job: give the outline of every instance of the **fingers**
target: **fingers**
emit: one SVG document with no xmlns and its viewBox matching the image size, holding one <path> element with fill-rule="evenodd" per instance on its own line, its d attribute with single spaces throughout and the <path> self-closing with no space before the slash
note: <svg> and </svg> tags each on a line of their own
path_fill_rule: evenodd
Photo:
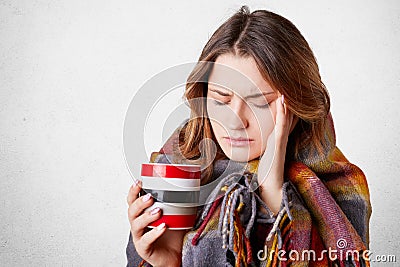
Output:
<svg viewBox="0 0 400 267">
<path fill-rule="evenodd" d="M 286 137 L 288 137 L 291 124 L 293 120 L 293 115 L 287 108 L 285 103 L 284 102 L 284 95 L 282 95 L 277 99 L 276 104 L 276 130 L 277 138 L 280 139 Z"/>
<path fill-rule="evenodd" d="M 145 247 L 150 247 L 158 238 L 162 236 L 162 235 L 166 230 L 166 226 L 164 222 L 156 227 L 144 234 L 141 239 L 141 244 Z"/>
<path fill-rule="evenodd" d="M 276 123 L 279 124 L 284 124 L 286 120 L 285 120 L 287 113 L 287 109 L 285 104 L 284 103 L 284 95 L 281 95 L 277 100 L 276 107 L 277 111 L 276 112 Z"/>
<path fill-rule="evenodd" d="M 284 101 L 284 95 L 281 95 L 281 102 L 285 115 L 287 114 L 287 110 L 286 105 Z"/>
<path fill-rule="evenodd" d="M 141 182 L 142 181 L 134 180 L 134 184 L 130 187 L 130 189 L 128 193 L 127 199 L 127 203 L 129 206 L 136 200 L 141 189 Z"/>
<path fill-rule="evenodd" d="M 150 193 L 147 194 L 138 198 L 129 206 L 128 211 L 128 217 L 130 222 L 131 222 L 137 218 L 143 211 L 145 209 L 149 207 L 153 204 L 153 200 Z"/>
<path fill-rule="evenodd" d="M 286 119 L 286 115 L 284 105 L 282 102 L 284 99 L 283 95 L 281 95 L 276 101 L 276 110 L 275 129 L 275 134 L 278 139 L 280 139 L 284 134 L 284 130 Z"/>
<path fill-rule="evenodd" d="M 282 101 L 284 112 L 286 118 L 285 125 L 286 134 L 289 135 L 292 129 L 293 129 L 292 125 L 294 121 L 294 115 L 291 111 L 287 109 L 286 103 L 284 101 L 284 95 L 282 95 Z"/>
<path fill-rule="evenodd" d="M 142 237 L 145 228 L 152 222 L 160 218 L 161 214 L 161 211 L 159 207 L 157 207 L 145 212 L 139 216 L 135 219 L 131 226 L 131 229 L 133 236 L 134 239 L 138 239 Z"/>
</svg>

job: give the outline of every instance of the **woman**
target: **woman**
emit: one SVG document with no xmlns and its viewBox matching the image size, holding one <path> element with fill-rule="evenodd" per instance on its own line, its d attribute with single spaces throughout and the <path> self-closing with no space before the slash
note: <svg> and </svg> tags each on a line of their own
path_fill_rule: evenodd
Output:
<svg viewBox="0 0 400 267">
<path fill-rule="evenodd" d="M 191 109 L 191 119 L 175 132 L 160 151 L 152 155 L 151 162 L 170 162 L 177 163 L 196 160 L 206 167 L 202 173 L 202 185 L 218 180 L 215 189 L 200 210 L 196 226 L 191 231 L 169 231 L 164 224 L 149 231 L 146 226 L 160 217 L 162 212 L 158 209 L 148 212 L 142 212 L 154 202 L 150 195 L 139 196 L 140 182 L 132 186 L 128 195 L 128 217 L 131 224 L 131 232 L 127 248 L 128 266 L 148 265 L 159 266 L 276 266 L 369 266 L 369 261 L 365 255 L 369 245 L 369 219 L 372 212 L 366 178 L 360 169 L 349 162 L 335 145 L 335 133 L 331 116 L 329 95 L 321 79 L 315 58 L 307 42 L 295 26 L 288 20 L 271 12 L 260 10 L 250 13 L 247 7 L 243 7 L 218 28 L 205 46 L 199 59 L 199 63 L 188 78 L 185 95 Z M 199 149 L 199 143 L 208 137 L 216 143 L 216 154 L 211 144 Z M 243 174 L 237 174 L 238 166 L 244 169 Z M 189 101 L 204 97 L 205 101 Z M 204 165 L 211 158 L 212 164 Z M 220 176 L 227 171 L 230 175 Z"/>
</svg>

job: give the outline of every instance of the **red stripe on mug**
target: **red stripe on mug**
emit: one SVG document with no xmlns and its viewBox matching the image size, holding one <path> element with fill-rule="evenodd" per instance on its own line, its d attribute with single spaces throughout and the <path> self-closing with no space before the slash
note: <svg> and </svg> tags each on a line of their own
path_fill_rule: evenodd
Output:
<svg viewBox="0 0 400 267">
<path fill-rule="evenodd" d="M 201 177 L 201 170 L 200 165 L 185 165 L 175 164 L 177 165 L 167 164 L 145 163 L 142 164 L 141 173 L 142 176 L 159 177 L 167 178 L 200 179 Z"/>
<path fill-rule="evenodd" d="M 155 221 L 148 225 L 150 227 L 156 227 L 160 224 L 164 222 L 165 223 L 167 228 L 171 228 L 176 229 L 176 228 L 183 229 L 189 229 L 193 227 L 195 223 L 196 215 L 197 214 L 192 214 L 194 215 L 162 215 L 161 218 Z"/>
</svg>

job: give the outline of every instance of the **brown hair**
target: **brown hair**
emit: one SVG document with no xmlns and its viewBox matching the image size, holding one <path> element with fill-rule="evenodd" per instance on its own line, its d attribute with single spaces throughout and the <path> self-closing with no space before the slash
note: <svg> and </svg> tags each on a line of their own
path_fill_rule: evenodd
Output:
<svg viewBox="0 0 400 267">
<path fill-rule="evenodd" d="M 218 56 L 227 53 L 246 57 L 250 56 L 254 58 L 258 68 L 264 79 L 270 83 L 274 90 L 278 91 L 285 96 L 285 102 L 288 108 L 299 120 L 289 137 L 286 156 L 298 160 L 300 150 L 305 148 L 313 152 L 321 154 L 325 145 L 324 130 L 330 107 L 330 98 L 325 86 L 321 80 L 317 63 L 313 53 L 307 42 L 300 32 L 290 21 L 279 15 L 265 10 L 258 10 L 251 13 L 247 6 L 243 6 L 240 10 L 220 26 L 211 37 L 205 46 L 199 58 L 199 62 L 188 77 L 184 97 L 188 100 L 207 96 L 207 77 L 211 70 L 209 64 L 202 64 L 202 62 L 215 62 Z M 183 156 L 188 159 L 200 159 L 201 153 L 198 147 L 203 138 L 210 138 L 216 143 L 218 148 L 216 160 L 226 157 L 216 141 L 207 114 L 205 101 L 200 104 L 188 101 L 191 112 L 191 118 L 180 133 L 180 149 Z M 212 173 L 212 164 L 203 171 L 202 184 L 208 183 Z M 211 154 L 211 147 L 205 146 L 203 157 Z"/>
</svg>

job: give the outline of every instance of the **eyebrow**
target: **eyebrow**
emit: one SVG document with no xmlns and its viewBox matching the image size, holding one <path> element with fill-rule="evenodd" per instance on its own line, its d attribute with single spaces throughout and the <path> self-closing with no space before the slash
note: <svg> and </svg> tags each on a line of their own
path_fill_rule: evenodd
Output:
<svg viewBox="0 0 400 267">
<path fill-rule="evenodd" d="M 245 97 L 244 98 L 244 99 L 255 98 L 262 96 L 273 94 L 275 94 L 275 92 L 262 92 L 264 93 L 259 93 L 251 95 L 249 95 Z M 232 96 L 232 94 L 223 92 L 218 90 L 214 88 L 209 88 L 210 90 L 219 94 L 223 96 Z"/>
</svg>

